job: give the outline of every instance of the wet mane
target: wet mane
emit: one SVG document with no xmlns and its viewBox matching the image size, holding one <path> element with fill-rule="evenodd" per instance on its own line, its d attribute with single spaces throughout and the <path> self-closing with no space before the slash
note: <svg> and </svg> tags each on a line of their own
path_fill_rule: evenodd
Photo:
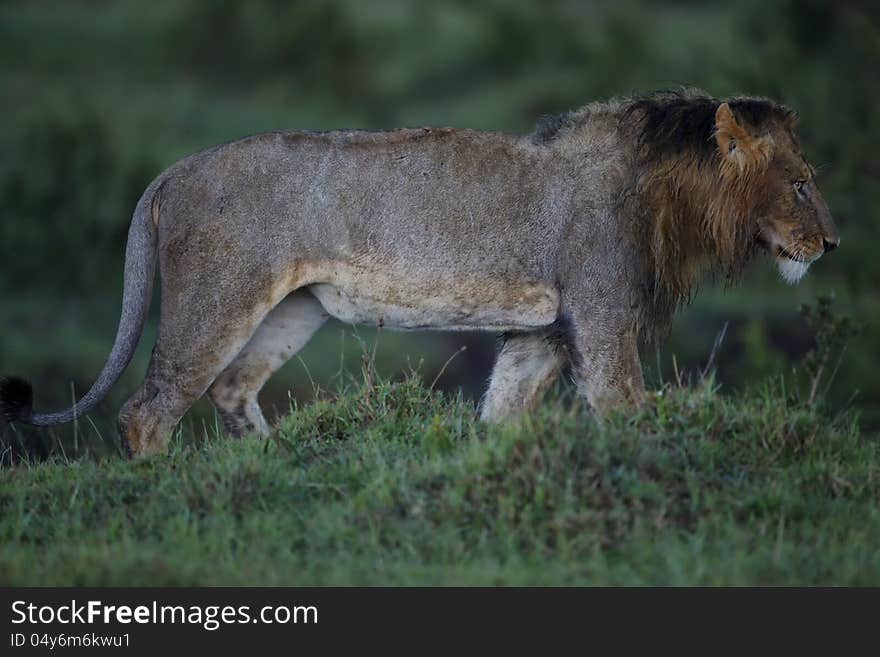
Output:
<svg viewBox="0 0 880 657">
<path fill-rule="evenodd" d="M 623 101 L 620 115 L 622 125 L 635 126 L 637 172 L 636 195 L 638 207 L 632 211 L 637 218 L 636 227 L 648 267 L 644 288 L 642 325 L 655 337 L 667 330 L 676 309 L 690 301 L 698 271 L 705 266 L 728 282 L 736 280 L 755 251 L 755 210 L 766 190 L 765 173 L 770 162 L 768 149 L 765 158 L 757 158 L 750 167 L 738 172 L 729 171 L 716 142 L 715 115 L 722 102 L 727 102 L 737 122 L 754 135 L 765 135 L 778 125 L 791 127 L 796 117 L 793 111 L 768 99 L 739 97 L 723 101 L 715 99 L 698 90 L 660 92 Z"/>
<path fill-rule="evenodd" d="M 563 129 L 573 125 L 573 113 L 569 112 L 555 114 L 547 114 L 540 117 L 536 123 L 532 138 L 534 144 L 547 144 L 555 140 Z"/>
<path fill-rule="evenodd" d="M 623 121 L 639 117 L 642 124 L 638 139 L 641 154 L 649 161 L 671 156 L 687 154 L 704 162 L 712 161 L 718 155 L 714 138 L 715 114 L 722 101 L 711 97 L 699 90 L 686 89 L 670 91 L 661 91 L 631 99 L 624 104 Z M 749 97 L 734 97 L 726 100 L 737 120 L 758 133 L 773 124 L 791 125 L 798 117 L 794 111 L 769 99 Z"/>
</svg>

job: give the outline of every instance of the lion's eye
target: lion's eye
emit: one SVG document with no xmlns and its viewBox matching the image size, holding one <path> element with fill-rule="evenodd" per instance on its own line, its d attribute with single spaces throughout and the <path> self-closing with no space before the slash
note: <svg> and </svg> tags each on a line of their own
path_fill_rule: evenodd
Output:
<svg viewBox="0 0 880 657">
<path fill-rule="evenodd" d="M 796 180 L 793 184 L 794 187 L 797 192 L 801 193 L 806 182 L 806 181 L 802 179 L 800 180 Z"/>
</svg>

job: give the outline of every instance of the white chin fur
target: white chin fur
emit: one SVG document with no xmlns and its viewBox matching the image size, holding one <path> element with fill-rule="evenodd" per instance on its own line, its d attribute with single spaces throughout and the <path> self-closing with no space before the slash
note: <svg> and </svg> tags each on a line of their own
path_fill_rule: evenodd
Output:
<svg viewBox="0 0 880 657">
<path fill-rule="evenodd" d="M 784 281 L 792 285 L 796 284 L 802 278 L 809 268 L 809 264 L 785 258 L 779 258 L 777 261 L 779 272 Z"/>
</svg>

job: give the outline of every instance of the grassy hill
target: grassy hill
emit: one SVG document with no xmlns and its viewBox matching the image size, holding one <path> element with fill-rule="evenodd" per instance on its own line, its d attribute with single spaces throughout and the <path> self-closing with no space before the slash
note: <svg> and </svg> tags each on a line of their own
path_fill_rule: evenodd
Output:
<svg viewBox="0 0 880 657">
<path fill-rule="evenodd" d="M 851 414 L 829 418 L 773 381 L 736 397 L 720 394 L 709 379 L 692 388 L 668 384 L 646 410 L 613 415 L 600 428 L 578 404 L 555 398 L 518 424 L 496 428 L 477 421 L 472 403 L 431 390 L 413 376 L 399 383 L 377 382 L 371 375 L 358 385 L 290 413 L 272 439 L 235 441 L 215 434 L 178 437 L 168 457 L 129 462 L 117 457 L 65 459 L 3 467 L 0 494 L 0 583 L 7 585 L 277 585 L 336 584 L 467 585 L 526 584 L 880 584 L 880 441 L 861 434 Z"/>
</svg>

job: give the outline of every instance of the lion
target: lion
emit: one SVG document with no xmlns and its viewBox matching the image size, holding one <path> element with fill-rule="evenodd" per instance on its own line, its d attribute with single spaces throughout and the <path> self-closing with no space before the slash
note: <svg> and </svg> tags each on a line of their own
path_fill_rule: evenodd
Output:
<svg viewBox="0 0 880 657">
<path fill-rule="evenodd" d="M 817 259 L 840 244 L 839 234 L 794 133 L 795 111 L 768 99 L 741 96 L 718 101 L 700 90 L 680 90 L 591 104 L 579 110 L 542 120 L 530 135 L 431 127 L 385 131 L 286 131 L 256 135 L 203 151 L 171 166 L 149 185 L 135 208 L 127 241 L 121 318 L 118 333 L 105 366 L 90 390 L 73 408 L 58 413 L 34 414 L 31 387 L 19 378 L 6 378 L 0 386 L 0 409 L 7 420 L 41 426 L 67 422 L 92 410 L 127 368 L 143 330 L 158 261 L 161 297 L 158 335 L 143 386 L 122 406 L 118 423 L 124 446 L 135 457 L 165 452 L 173 429 L 193 402 L 207 392 L 230 435 L 270 434 L 257 397 L 266 380 L 304 345 L 329 317 L 395 329 L 483 330 L 502 334 L 501 345 L 480 410 L 482 420 L 500 422 L 530 409 L 567 364 L 579 394 L 600 417 L 612 407 L 646 398 L 637 347 L 665 336 L 675 311 L 689 301 L 701 271 L 733 281 L 756 253 L 767 253 L 788 283 L 797 282 Z"/>
</svg>

